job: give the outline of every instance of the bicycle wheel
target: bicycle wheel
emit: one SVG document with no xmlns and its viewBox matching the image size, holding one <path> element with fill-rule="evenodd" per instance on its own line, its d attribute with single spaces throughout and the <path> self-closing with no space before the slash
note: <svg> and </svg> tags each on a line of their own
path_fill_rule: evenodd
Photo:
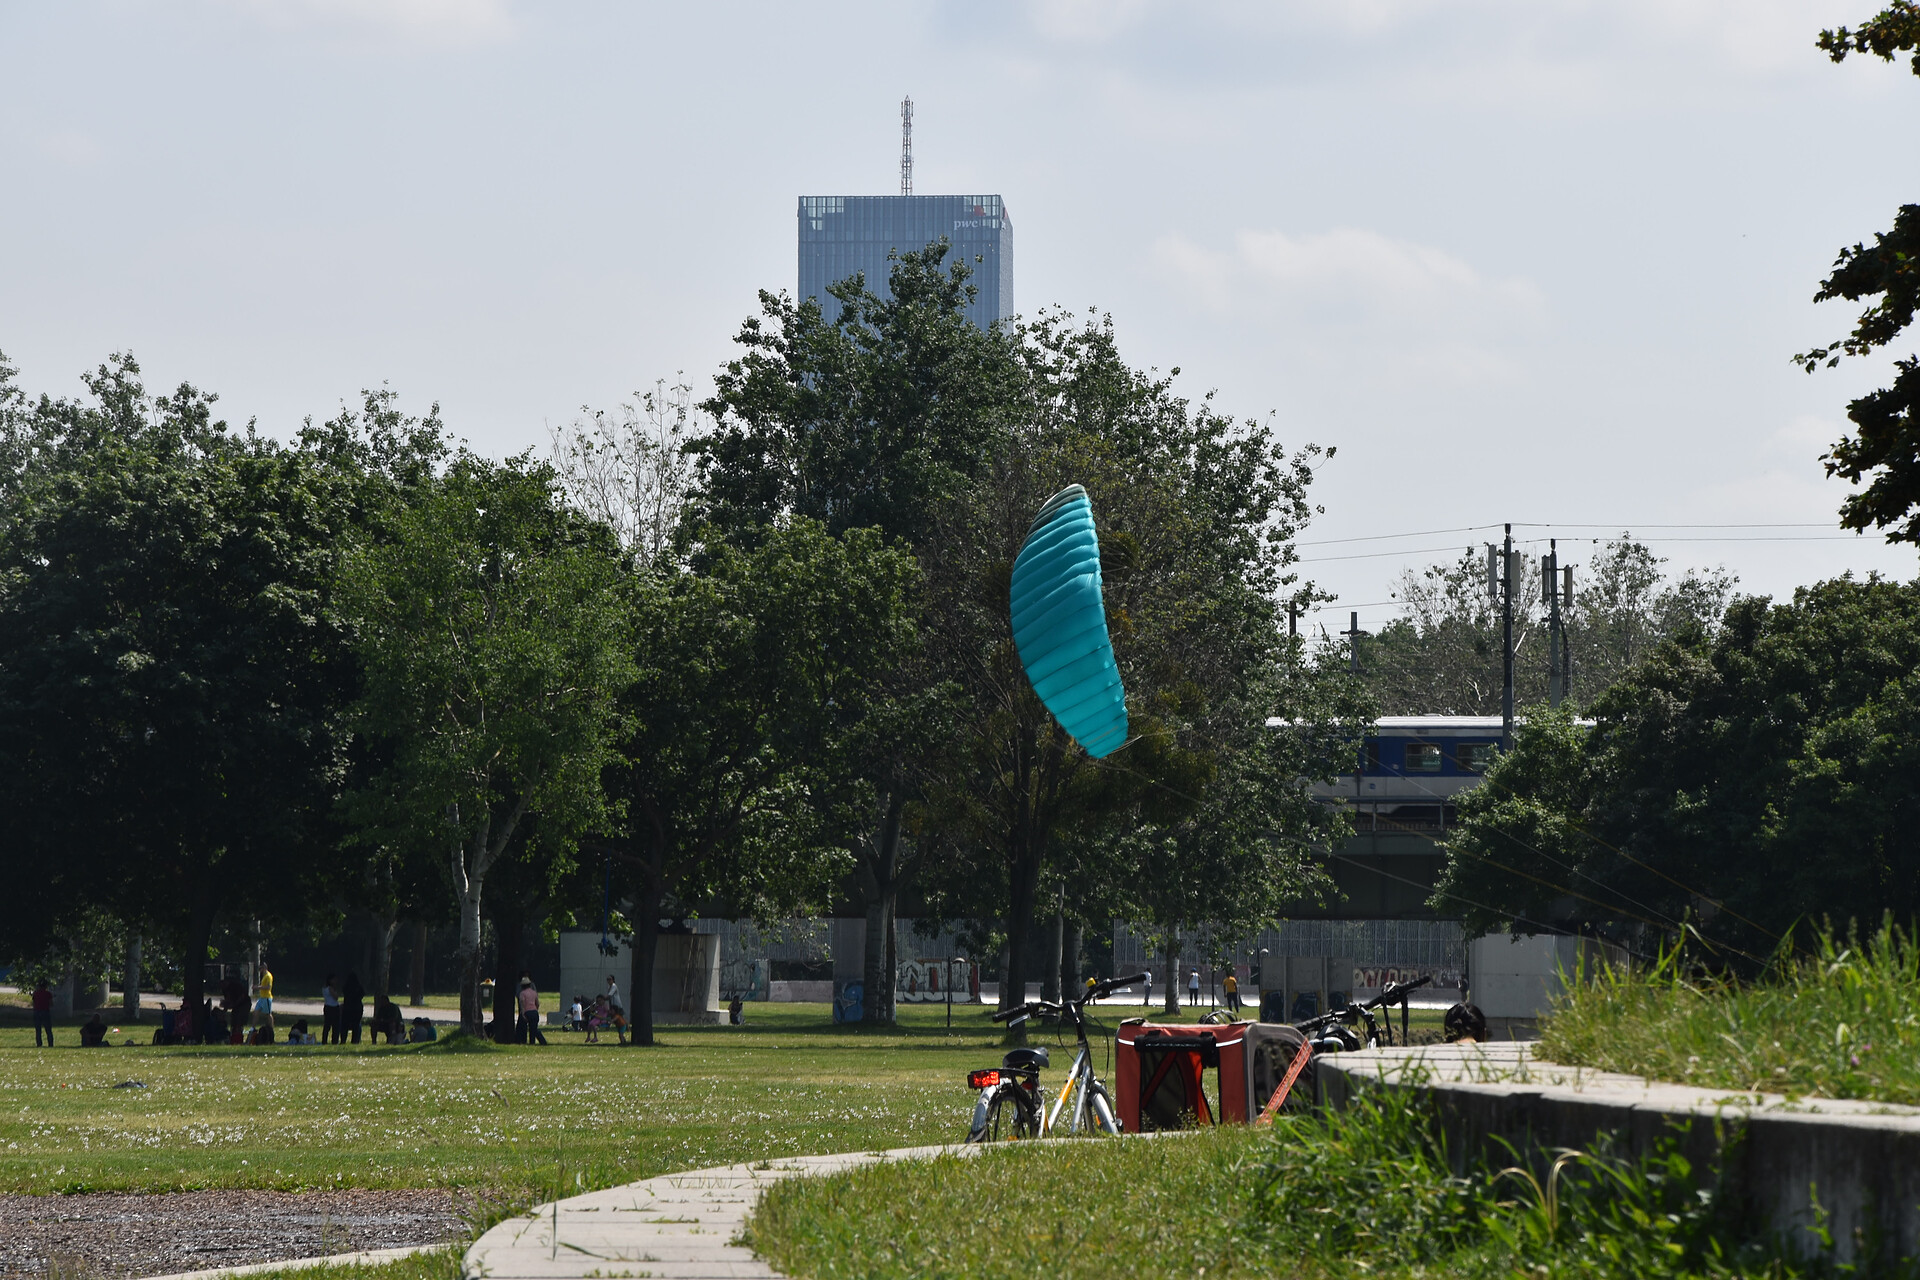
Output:
<svg viewBox="0 0 1920 1280">
<path fill-rule="evenodd" d="M 1006 1140 L 1023 1140 L 1037 1136 L 1038 1127 L 1033 1112 L 1033 1106 L 1023 1090 L 1015 1085 L 1004 1085 L 982 1096 L 977 1103 L 967 1143 L 982 1143 Z"/>
<path fill-rule="evenodd" d="M 1112 1100 L 1104 1085 L 1095 1080 L 1089 1087 L 1089 1103 L 1095 1131 L 1109 1135 L 1118 1136 L 1121 1131 Z"/>
</svg>

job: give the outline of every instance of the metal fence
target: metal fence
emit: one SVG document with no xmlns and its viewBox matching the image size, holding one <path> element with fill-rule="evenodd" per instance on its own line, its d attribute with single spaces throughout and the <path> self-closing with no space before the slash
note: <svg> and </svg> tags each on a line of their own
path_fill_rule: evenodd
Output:
<svg viewBox="0 0 1920 1280">
<path fill-rule="evenodd" d="M 1338 956 L 1351 958 L 1357 969 L 1369 971 L 1417 971 L 1434 973 L 1437 985 L 1455 985 L 1440 979 L 1458 974 L 1466 968 L 1466 941 L 1460 924 L 1450 921 L 1389 920 L 1286 920 L 1234 945 L 1228 954 L 1215 931 L 1206 927 L 1188 931 L 1181 937 L 1180 969 L 1207 969 L 1224 958 L 1243 968 L 1262 948 L 1275 956 Z M 1114 928 L 1114 961 L 1116 972 L 1157 970 L 1165 966 L 1165 955 L 1157 949 L 1150 953 L 1146 944 L 1147 926 L 1116 921 Z"/>
</svg>

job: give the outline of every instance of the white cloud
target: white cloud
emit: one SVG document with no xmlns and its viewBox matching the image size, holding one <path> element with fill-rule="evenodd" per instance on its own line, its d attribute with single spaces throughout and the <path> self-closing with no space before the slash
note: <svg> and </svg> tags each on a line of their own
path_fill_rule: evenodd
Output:
<svg viewBox="0 0 1920 1280">
<path fill-rule="evenodd" d="M 1040 0 L 1034 7 L 1032 18 L 1035 28 L 1045 37 L 1066 42 L 1093 44 L 1108 41 L 1141 23 L 1147 11 L 1145 0 Z"/>
<path fill-rule="evenodd" d="M 86 170 L 95 168 L 104 155 L 104 149 L 99 140 L 89 133 L 71 129 L 58 129 L 33 139 L 36 149 L 69 169 Z"/>
<path fill-rule="evenodd" d="M 1160 238 L 1154 249 L 1154 263 L 1163 281 L 1192 305 L 1217 313 L 1243 312 L 1322 325 L 1362 325 L 1377 331 L 1430 332 L 1436 337 L 1458 339 L 1464 322 L 1475 325 L 1537 319 L 1544 308 L 1538 288 L 1525 278 L 1489 278 L 1459 256 L 1439 248 L 1361 228 L 1345 227 L 1299 236 L 1277 229 L 1242 229 L 1235 234 L 1231 250 L 1211 250 L 1177 233 Z"/>
<path fill-rule="evenodd" d="M 506 0 L 276 0 L 231 0 L 235 9 L 277 29 L 316 33 L 340 42 L 383 49 L 398 47 L 459 47 L 504 43 L 516 30 Z"/>
</svg>

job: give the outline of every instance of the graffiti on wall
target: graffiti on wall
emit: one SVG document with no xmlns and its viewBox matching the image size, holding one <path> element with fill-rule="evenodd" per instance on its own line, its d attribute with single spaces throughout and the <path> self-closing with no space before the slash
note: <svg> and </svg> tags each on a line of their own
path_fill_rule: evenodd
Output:
<svg viewBox="0 0 1920 1280">
<path fill-rule="evenodd" d="M 979 982 L 977 968 L 972 962 L 964 960 L 933 959 L 900 962 L 896 975 L 895 996 L 897 1002 L 926 1003 L 945 1003 L 950 997 L 954 1003 L 976 1003 L 979 998 Z"/>
</svg>

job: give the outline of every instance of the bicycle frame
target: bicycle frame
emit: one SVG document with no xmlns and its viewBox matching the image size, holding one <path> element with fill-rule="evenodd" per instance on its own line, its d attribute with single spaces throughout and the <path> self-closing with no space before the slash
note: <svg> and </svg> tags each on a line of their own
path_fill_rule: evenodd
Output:
<svg viewBox="0 0 1920 1280">
<path fill-rule="evenodd" d="M 1143 981 L 1141 975 L 1099 983 L 1081 1000 L 1065 1000 L 1059 1003 L 1034 1002 L 994 1014 L 995 1019 L 1016 1027 L 1035 1015 L 1058 1018 L 1070 1023 L 1076 1033 L 1077 1051 L 1066 1078 L 1050 1105 L 1041 1106 L 1038 1137 L 1048 1137 L 1062 1130 L 1076 1135 L 1088 1127 L 1089 1113 L 1097 1096 L 1106 1102 L 1093 1120 L 1117 1133 L 1121 1130 L 1114 1112 L 1111 1092 L 1094 1071 L 1092 1048 L 1087 1038 L 1085 1004 L 1113 990 Z"/>
</svg>

